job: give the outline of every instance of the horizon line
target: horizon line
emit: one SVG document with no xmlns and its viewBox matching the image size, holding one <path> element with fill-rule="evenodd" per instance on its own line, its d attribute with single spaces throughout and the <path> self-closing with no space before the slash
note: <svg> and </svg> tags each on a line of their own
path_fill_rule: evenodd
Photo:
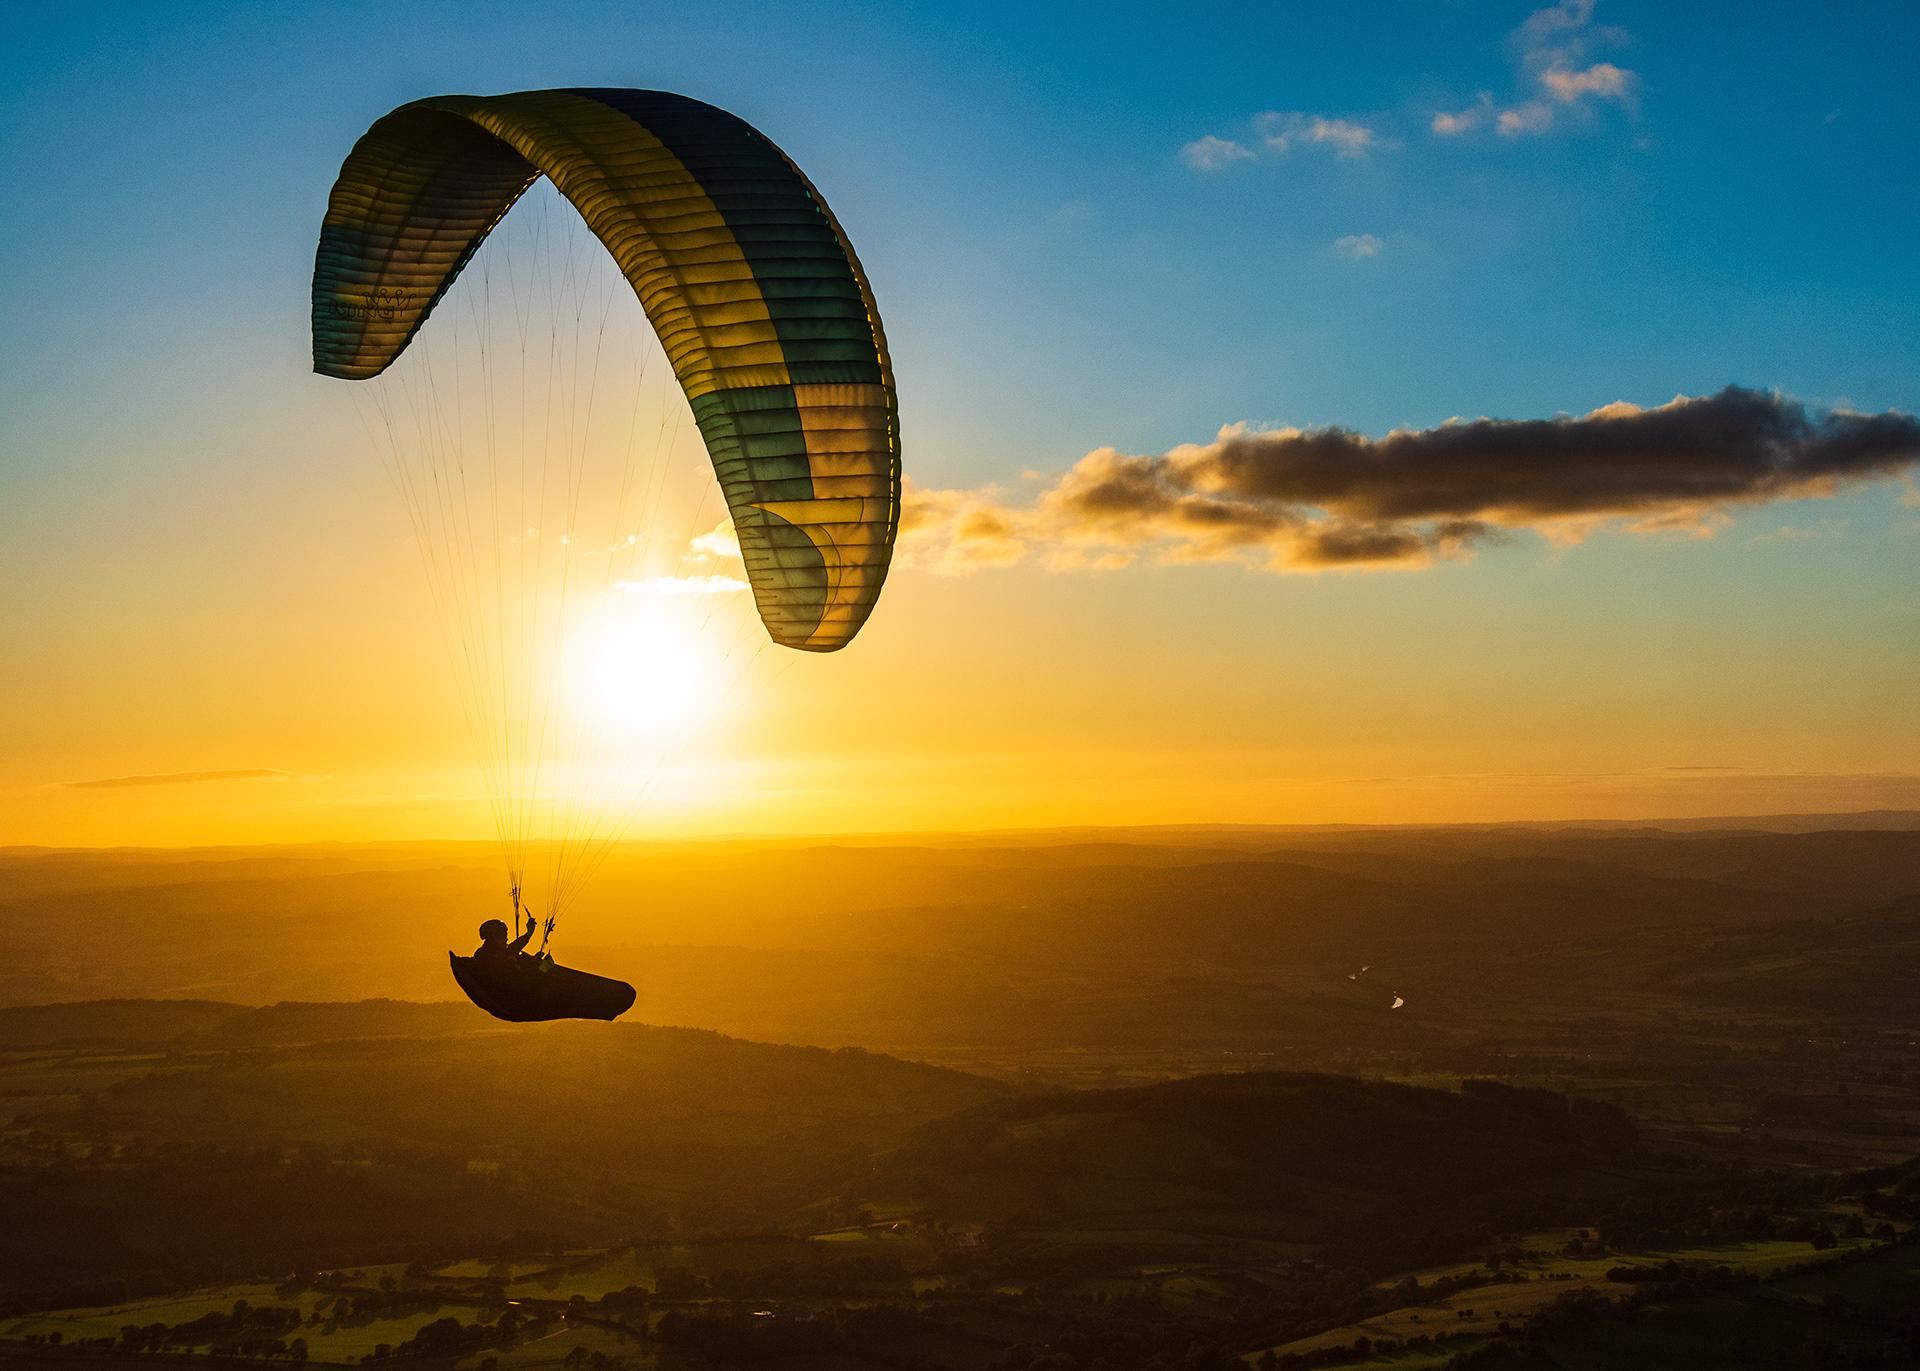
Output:
<svg viewBox="0 0 1920 1371">
<path fill-rule="evenodd" d="M 801 830 L 622 839 L 615 848 L 772 844 L 800 842 L 884 842 L 915 838 L 978 838 L 1110 833 L 1482 831 L 1500 829 L 1688 829 L 1707 832 L 1739 831 L 1757 824 L 1878 819 L 1882 824 L 1856 829 L 1835 821 L 1816 831 L 1920 831 L 1920 809 L 1876 808 L 1863 810 L 1791 811 L 1728 815 L 1656 815 L 1628 818 L 1579 817 L 1403 823 L 1198 821 L 1124 824 L 1076 824 L 1015 827 Z M 0 844 L 0 858 L 25 854 L 166 852 L 171 853 L 337 849 L 455 847 L 492 848 L 498 839 L 484 837 L 331 839 L 250 843 Z M 555 845 L 551 839 L 529 845 L 544 849 Z"/>
</svg>

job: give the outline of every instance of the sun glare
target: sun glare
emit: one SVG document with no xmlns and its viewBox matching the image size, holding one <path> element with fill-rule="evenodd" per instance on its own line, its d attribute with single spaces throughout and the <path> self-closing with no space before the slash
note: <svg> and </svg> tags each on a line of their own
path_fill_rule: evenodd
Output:
<svg viewBox="0 0 1920 1371">
<path fill-rule="evenodd" d="M 715 615 L 708 592 L 691 593 L 663 587 L 662 581 L 625 585 L 572 637 L 565 667 L 573 705 L 585 727 L 625 742 L 651 744 L 678 739 L 709 724 L 718 713 L 724 688 L 714 633 Z"/>
</svg>

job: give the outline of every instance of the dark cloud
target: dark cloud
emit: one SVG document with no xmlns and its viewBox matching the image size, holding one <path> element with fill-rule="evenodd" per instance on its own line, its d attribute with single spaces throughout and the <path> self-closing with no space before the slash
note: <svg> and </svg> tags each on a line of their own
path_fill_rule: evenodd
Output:
<svg viewBox="0 0 1920 1371">
<path fill-rule="evenodd" d="M 285 777 L 285 772 L 269 769 L 238 769 L 234 770 L 216 770 L 125 776 L 75 781 L 67 783 L 70 788 L 89 789 L 107 789 L 183 785 L 235 780 L 262 779 L 280 779 Z"/>
<path fill-rule="evenodd" d="M 1341 428 L 1260 432 L 1226 429 L 1214 443 L 1184 446 L 1158 456 L 1130 456 L 1107 448 L 1089 454 L 1024 508 L 1008 506 L 998 491 L 913 492 L 921 513 L 908 527 L 941 542 L 936 564 L 1005 563 L 1033 550 L 1064 566 L 1147 551 L 1161 560 L 1257 560 L 1274 570 L 1419 565 L 1532 531 L 1559 542 L 1576 542 L 1599 527 L 1712 534 L 1735 507 L 1817 496 L 1900 475 L 1920 463 L 1920 421 L 1909 415 L 1814 411 L 1781 395 L 1730 387 L 1711 397 L 1683 398 L 1650 410 L 1618 403 L 1575 418 L 1461 421 L 1375 439 Z"/>
<path fill-rule="evenodd" d="M 1579 418 L 1472 421 L 1373 439 L 1342 429 L 1247 435 L 1226 440 L 1184 477 L 1261 502 L 1336 508 L 1355 516 L 1389 520 L 1498 517 L 1510 522 L 1585 515 L 1628 516 L 1664 508 L 1760 502 L 1818 489 L 1822 483 L 1863 481 L 1892 475 L 1920 459 L 1920 420 L 1901 414 L 1816 413 L 1776 395 L 1731 387 L 1711 397 L 1679 400 L 1653 410 L 1616 405 Z"/>
<path fill-rule="evenodd" d="M 1305 566 L 1377 565 L 1426 561 L 1434 556 L 1456 556 L 1479 544 L 1507 540 L 1506 531 L 1474 520 L 1452 520 L 1424 528 L 1372 523 L 1338 523 L 1330 521 L 1301 529 L 1291 552 L 1296 563 Z"/>
</svg>

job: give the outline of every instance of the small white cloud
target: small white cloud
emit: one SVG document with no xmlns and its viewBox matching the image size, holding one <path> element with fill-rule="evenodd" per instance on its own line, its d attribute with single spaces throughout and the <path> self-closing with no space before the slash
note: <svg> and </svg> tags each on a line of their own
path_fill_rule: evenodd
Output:
<svg viewBox="0 0 1920 1371">
<path fill-rule="evenodd" d="M 690 542 L 687 558 L 694 561 L 739 560 L 742 554 L 736 533 L 730 520 L 724 519 L 711 530 L 694 537 Z"/>
<path fill-rule="evenodd" d="M 1557 34 L 1582 29 L 1591 22 L 1595 0 L 1558 0 L 1558 3 L 1533 11 L 1515 32 L 1514 39 L 1524 50 L 1536 50 L 1550 43 Z"/>
<path fill-rule="evenodd" d="M 1432 132 L 1442 136 L 1455 136 L 1474 131 L 1487 123 L 1492 114 L 1493 100 L 1491 93 L 1483 91 L 1479 93 L 1474 104 L 1456 112 L 1436 112 L 1431 121 Z"/>
<path fill-rule="evenodd" d="M 1505 137 L 1515 137 L 1544 132 L 1552 126 L 1554 117 L 1552 107 L 1544 102 L 1534 101 L 1500 111 L 1496 125 L 1498 133 Z"/>
<path fill-rule="evenodd" d="M 1630 93 L 1633 80 L 1633 74 L 1608 62 L 1598 62 L 1582 70 L 1575 70 L 1562 66 L 1552 66 L 1540 76 L 1540 83 L 1557 99 L 1564 103 L 1572 103 L 1588 95 L 1617 100 L 1626 98 Z"/>
<path fill-rule="evenodd" d="M 1336 253 L 1350 260 L 1359 260 L 1373 258 L 1379 256 L 1383 245 L 1381 239 L 1371 233 L 1345 235 L 1335 240 L 1333 247 Z"/>
<path fill-rule="evenodd" d="M 1232 139 L 1211 134 L 1184 145 L 1180 156 L 1196 170 L 1215 171 L 1236 162 L 1263 155 L 1284 156 L 1297 147 L 1326 149 L 1341 159 L 1362 159 L 1379 149 L 1395 146 L 1390 139 L 1383 138 L 1373 126 L 1359 120 L 1297 112 L 1266 111 L 1249 120 L 1250 136 Z"/>
<path fill-rule="evenodd" d="M 1362 158 L 1384 144 L 1373 127 L 1357 120 L 1293 112 L 1268 111 L 1257 116 L 1252 123 L 1260 139 L 1271 152 L 1284 153 L 1296 144 L 1327 147 L 1341 158 Z"/>
<path fill-rule="evenodd" d="M 1635 73 L 1608 61 L 1594 60 L 1591 50 L 1627 41 L 1621 30 L 1593 26 L 1594 0 L 1563 0 L 1531 14 L 1510 36 L 1507 44 L 1516 64 L 1517 92 L 1513 103 L 1501 105 L 1483 91 L 1474 104 L 1458 111 L 1439 111 L 1429 125 L 1436 136 L 1454 137 L 1490 126 L 1502 137 L 1514 138 L 1545 133 L 1558 126 L 1558 111 L 1580 111 L 1596 101 L 1610 101 L 1631 108 L 1637 80 Z"/>
<path fill-rule="evenodd" d="M 1310 121 L 1305 134 L 1306 142 L 1330 145 L 1339 157 L 1354 158 L 1367 156 L 1375 145 L 1375 133 L 1371 128 L 1358 122 L 1344 119 L 1327 119 L 1316 117 Z"/>
<path fill-rule="evenodd" d="M 1250 159 L 1255 156 L 1253 151 L 1239 142 L 1208 135 L 1184 145 L 1180 154 L 1188 165 L 1198 170 L 1207 171 L 1219 170 L 1237 161 Z"/>
</svg>

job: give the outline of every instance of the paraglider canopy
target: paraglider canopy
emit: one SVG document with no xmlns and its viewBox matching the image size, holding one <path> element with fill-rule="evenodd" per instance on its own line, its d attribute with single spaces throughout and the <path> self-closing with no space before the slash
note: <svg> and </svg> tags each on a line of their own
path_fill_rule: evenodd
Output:
<svg viewBox="0 0 1920 1371">
<path fill-rule="evenodd" d="M 901 503 L 897 408 L 890 362 L 872 293 L 844 232 L 806 177 L 772 142 L 736 116 L 682 95 L 631 89 L 568 89 L 418 100 L 381 118 L 354 147 L 333 189 L 316 256 L 312 320 L 315 370 L 345 380 L 377 376 L 402 352 L 494 225 L 541 174 L 574 205 L 624 273 L 658 334 L 694 413 L 726 498 L 760 616 L 773 640 L 790 648 L 832 652 L 852 640 L 872 610 L 889 566 Z"/>
</svg>

